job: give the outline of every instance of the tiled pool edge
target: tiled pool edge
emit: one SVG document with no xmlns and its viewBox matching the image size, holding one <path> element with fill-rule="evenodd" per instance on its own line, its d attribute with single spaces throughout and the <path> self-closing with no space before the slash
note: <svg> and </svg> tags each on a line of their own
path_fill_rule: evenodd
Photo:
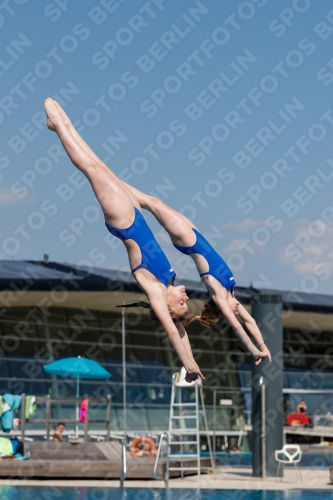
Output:
<svg viewBox="0 0 333 500">
<path fill-rule="evenodd" d="M 232 470 L 223 470 L 218 472 L 215 476 L 211 474 L 202 476 L 200 485 L 195 476 L 183 479 L 174 479 L 170 480 L 170 488 L 187 489 L 195 489 L 199 488 L 204 489 L 227 490 L 333 490 L 333 485 L 329 481 L 329 469 L 311 469 L 303 470 L 302 478 L 302 482 L 296 482 L 295 471 L 291 470 L 286 471 L 284 480 L 281 482 L 272 478 L 265 479 L 253 478 L 249 469 L 237 469 L 233 468 Z M 15 480 L 0 480 L 0 485 L 27 486 L 38 486 L 75 487 L 79 486 L 84 487 L 119 488 L 120 484 L 119 480 L 55 480 L 51 479 L 47 480 Z M 125 482 L 125 488 L 160 489 L 164 489 L 165 486 L 163 481 L 146 480 L 129 480 Z"/>
</svg>

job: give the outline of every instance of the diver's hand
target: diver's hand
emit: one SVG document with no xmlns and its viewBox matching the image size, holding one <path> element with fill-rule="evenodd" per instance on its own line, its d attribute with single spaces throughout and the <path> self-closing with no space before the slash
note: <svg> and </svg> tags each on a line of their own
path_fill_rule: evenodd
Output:
<svg viewBox="0 0 333 500">
<path fill-rule="evenodd" d="M 267 344 L 262 344 L 259 349 L 259 350 L 263 356 L 264 355 L 267 356 L 269 361 L 272 362 L 272 357 L 270 352 L 266 345 Z"/>
<path fill-rule="evenodd" d="M 270 362 L 272 362 L 272 358 L 269 350 L 265 344 L 264 344 L 262 345 L 261 345 L 257 353 L 255 356 L 256 359 L 255 364 L 258 365 L 267 357 Z"/>
<path fill-rule="evenodd" d="M 185 377 L 185 381 L 189 383 L 196 381 L 199 377 L 203 380 L 205 379 L 205 378 L 201 372 L 199 367 L 197 365 L 196 367 L 187 369 L 186 375 Z"/>
</svg>

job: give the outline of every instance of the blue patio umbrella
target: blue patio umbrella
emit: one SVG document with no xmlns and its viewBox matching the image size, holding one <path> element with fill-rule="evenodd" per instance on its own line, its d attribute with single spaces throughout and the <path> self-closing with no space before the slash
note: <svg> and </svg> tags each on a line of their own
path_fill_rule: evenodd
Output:
<svg viewBox="0 0 333 500">
<path fill-rule="evenodd" d="M 80 379 L 106 379 L 111 377 L 111 374 L 99 364 L 93 360 L 78 356 L 76 357 L 65 358 L 55 361 L 44 366 L 44 369 L 47 373 L 57 375 L 64 377 L 73 378 L 77 378 L 77 396 L 79 396 L 78 392 Z"/>
<path fill-rule="evenodd" d="M 76 397 L 79 397 L 79 385 L 80 379 L 106 379 L 111 377 L 112 375 L 99 364 L 93 360 L 79 357 L 64 358 L 50 363 L 44 366 L 44 369 L 47 373 L 64 377 L 72 378 L 76 378 L 77 382 L 76 389 Z M 78 418 L 78 405 L 77 407 L 77 420 Z"/>
</svg>

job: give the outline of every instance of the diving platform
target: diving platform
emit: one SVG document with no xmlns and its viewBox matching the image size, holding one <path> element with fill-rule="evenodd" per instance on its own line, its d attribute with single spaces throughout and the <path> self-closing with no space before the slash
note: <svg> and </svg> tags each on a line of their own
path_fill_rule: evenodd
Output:
<svg viewBox="0 0 333 500">
<path fill-rule="evenodd" d="M 120 442 L 93 442 L 73 444 L 65 442 L 41 441 L 29 442 L 30 460 L 0 460 L 0 478 L 67 478 L 78 479 L 83 478 L 88 479 L 117 479 L 121 478 L 122 456 L 122 448 Z M 127 479 L 153 479 L 153 474 L 155 458 L 144 457 L 136 458 L 132 457 L 129 452 L 126 452 L 127 472 Z M 185 466 L 189 469 L 196 467 L 197 459 L 182 459 L 182 463 L 175 458 L 170 461 L 169 468 L 175 468 Z M 166 459 L 161 456 L 156 471 L 159 477 L 165 477 Z M 202 471 L 211 467 L 210 457 L 201 457 L 201 464 Z M 169 474 L 171 478 L 180 477 L 180 471 L 172 470 Z M 190 470 L 186 470 L 183 475 L 190 475 L 194 473 Z"/>
</svg>

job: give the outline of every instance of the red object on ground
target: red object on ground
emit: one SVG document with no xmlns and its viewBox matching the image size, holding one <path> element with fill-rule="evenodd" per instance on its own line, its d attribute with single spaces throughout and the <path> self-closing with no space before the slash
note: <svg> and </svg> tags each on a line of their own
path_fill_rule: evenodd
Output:
<svg viewBox="0 0 333 500">
<path fill-rule="evenodd" d="M 309 416 L 304 413 L 300 413 L 294 412 L 288 415 L 286 419 L 286 422 L 288 426 L 297 425 L 308 425 L 310 424 L 310 420 Z"/>
<path fill-rule="evenodd" d="M 81 402 L 80 411 L 80 422 L 83 423 L 85 422 L 88 410 L 89 400 L 87 397 L 83 397 Z"/>
</svg>

